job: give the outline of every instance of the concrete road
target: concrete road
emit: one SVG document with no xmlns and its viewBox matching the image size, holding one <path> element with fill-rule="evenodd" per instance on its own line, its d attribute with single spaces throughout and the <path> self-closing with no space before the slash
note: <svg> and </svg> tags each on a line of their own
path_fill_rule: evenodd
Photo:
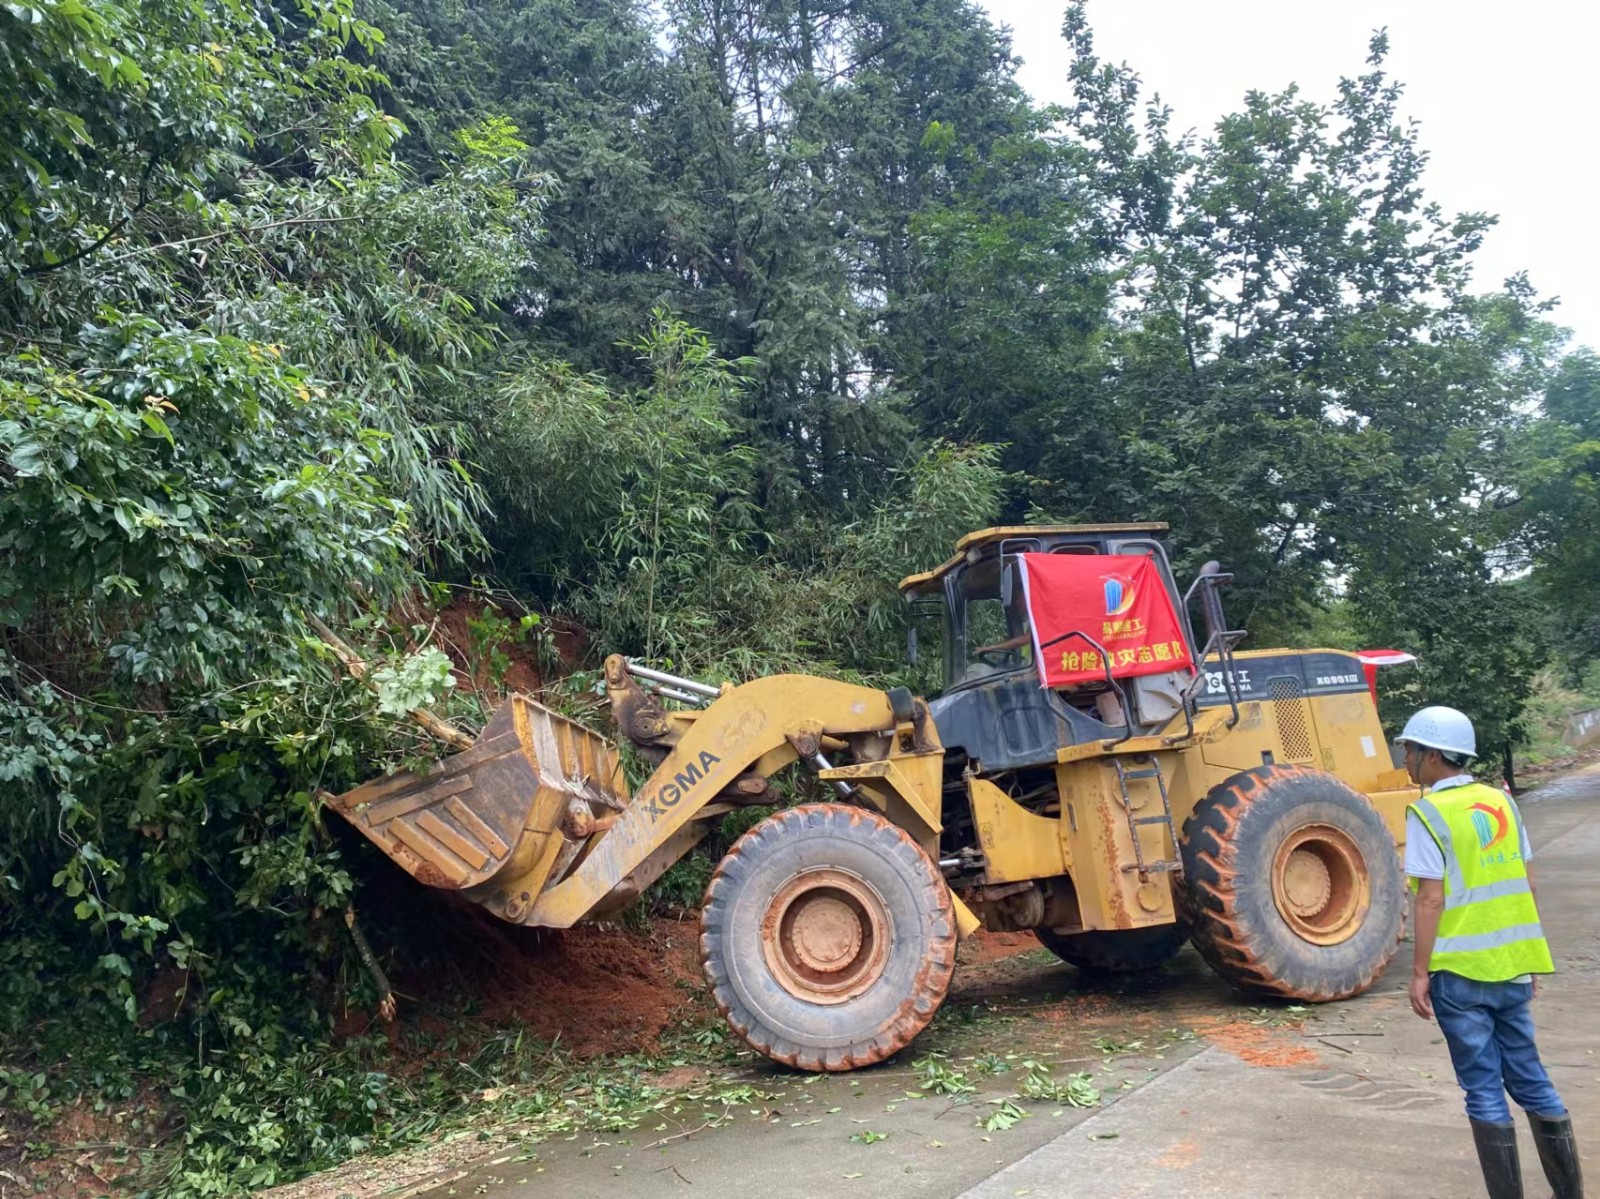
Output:
<svg viewBox="0 0 1600 1199">
<path fill-rule="evenodd" d="M 1215 982 L 1189 949 L 1154 987 L 1131 984 L 1098 992 L 1072 968 L 1029 956 L 951 998 L 958 1019 L 944 1022 L 897 1061 L 855 1075 L 805 1079 L 763 1068 L 746 1075 L 735 1118 L 705 1128 L 708 1096 L 728 1093 L 729 1080 L 705 1083 L 701 1098 L 663 1116 L 659 1127 L 538 1144 L 424 1192 L 432 1199 L 484 1195 L 512 1199 L 728 1194 L 773 1199 L 860 1195 L 984 1199 L 1225 1195 L 1241 1197 L 1455 1199 L 1483 1194 L 1461 1101 L 1437 1027 L 1412 1015 L 1404 993 L 1411 960 L 1407 943 L 1378 987 L 1355 1001 L 1303 1011 L 1257 1007 Z M 1535 1001 L 1541 1048 L 1557 1086 L 1574 1115 L 1590 1187 L 1600 1187 L 1600 770 L 1554 782 L 1525 799 L 1522 811 L 1536 852 L 1541 907 L 1560 970 Z M 1030 1114 L 1005 1130 L 982 1125 L 1019 1086 L 1023 1059 L 1050 1060 L 1056 1075 L 1087 1070 L 1104 1093 L 1105 1105 L 1090 1110 L 1045 1102 L 1021 1104 Z M 912 1062 L 935 1046 L 980 1089 L 954 1098 L 924 1091 Z M 1548 1194 L 1524 1127 L 1523 1162 L 1530 1197 Z M 958 1020 L 964 1005 L 980 1017 L 966 1028 Z"/>
</svg>

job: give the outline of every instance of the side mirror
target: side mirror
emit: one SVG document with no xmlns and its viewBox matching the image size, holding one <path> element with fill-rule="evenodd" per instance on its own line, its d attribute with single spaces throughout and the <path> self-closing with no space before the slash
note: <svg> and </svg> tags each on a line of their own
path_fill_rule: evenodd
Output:
<svg viewBox="0 0 1600 1199">
<path fill-rule="evenodd" d="M 918 639 L 915 624 L 910 624 L 907 631 L 907 660 L 909 664 L 914 665 L 918 662 Z"/>
</svg>

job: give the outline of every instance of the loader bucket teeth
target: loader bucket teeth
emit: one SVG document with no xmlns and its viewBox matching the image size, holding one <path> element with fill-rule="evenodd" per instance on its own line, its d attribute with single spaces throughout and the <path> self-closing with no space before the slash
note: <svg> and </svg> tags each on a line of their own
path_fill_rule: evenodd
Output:
<svg viewBox="0 0 1600 1199">
<path fill-rule="evenodd" d="M 603 737 L 519 694 L 502 705 L 469 750 L 449 757 L 427 772 L 404 771 L 368 783 L 333 799 L 329 804 L 417 880 L 431 886 L 461 891 L 536 895 L 556 866 L 575 856 L 563 853 L 563 832 L 593 829 L 596 818 L 622 809 L 630 799 L 616 751 Z M 470 896 L 484 902 L 488 893 Z"/>
</svg>

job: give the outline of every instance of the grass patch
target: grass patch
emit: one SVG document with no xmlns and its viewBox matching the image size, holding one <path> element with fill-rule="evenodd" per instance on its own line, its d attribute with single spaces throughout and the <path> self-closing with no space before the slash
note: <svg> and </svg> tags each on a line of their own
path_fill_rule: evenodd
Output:
<svg viewBox="0 0 1600 1199">
<path fill-rule="evenodd" d="M 699 1019 L 668 1030 L 658 1052 L 580 1061 L 519 1031 L 469 1023 L 443 1035 L 412 1027 L 395 1040 L 370 1035 L 281 1050 L 250 1042 L 199 1067 L 177 1041 L 155 1030 L 128 1037 L 63 1026 L 46 1031 L 49 1044 L 71 1039 L 77 1051 L 46 1066 L 42 1050 L 0 1062 L 0 1162 L 43 1180 L 71 1179 L 89 1145 L 96 1174 L 119 1191 L 166 1196 L 235 1194 L 281 1184 L 362 1156 L 382 1156 L 442 1138 L 489 1142 L 503 1128 L 524 1144 L 579 1131 L 618 1133 L 660 1123 L 664 1110 L 684 1103 L 681 1091 L 661 1085 L 660 1076 L 687 1065 L 714 1072 L 740 1061 L 723 1030 Z M 687 1101 L 703 1120 L 722 1121 L 748 1097 L 710 1083 Z"/>
</svg>

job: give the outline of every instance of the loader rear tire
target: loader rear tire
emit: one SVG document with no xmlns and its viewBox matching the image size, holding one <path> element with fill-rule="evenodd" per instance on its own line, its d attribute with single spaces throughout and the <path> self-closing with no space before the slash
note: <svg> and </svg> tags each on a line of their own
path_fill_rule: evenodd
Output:
<svg viewBox="0 0 1600 1199">
<path fill-rule="evenodd" d="M 1193 925 L 1192 942 L 1217 974 L 1249 992 L 1308 1002 L 1334 1001 L 1361 993 L 1375 982 L 1398 948 L 1403 908 L 1403 881 L 1395 842 L 1372 803 L 1333 775 L 1301 767 L 1270 764 L 1239 773 L 1213 788 L 1185 823 L 1181 847 L 1185 876 L 1184 903 Z"/>
<path fill-rule="evenodd" d="M 1159 969 L 1174 957 L 1189 939 L 1191 929 L 1181 920 L 1171 924 L 1127 930 L 1109 930 L 1064 934 L 1043 927 L 1034 930 L 1041 943 L 1058 957 L 1086 972 L 1116 974 L 1142 973 Z"/>
<path fill-rule="evenodd" d="M 714 1000 L 736 1033 L 765 1056 L 804 1071 L 844 1071 L 880 1062 L 903 1048 L 929 1023 L 945 997 L 954 967 L 957 930 L 949 889 L 935 864 L 906 833 L 876 813 L 840 804 L 816 804 L 780 811 L 749 830 L 729 850 L 710 880 L 701 916 L 701 957 Z"/>
</svg>

